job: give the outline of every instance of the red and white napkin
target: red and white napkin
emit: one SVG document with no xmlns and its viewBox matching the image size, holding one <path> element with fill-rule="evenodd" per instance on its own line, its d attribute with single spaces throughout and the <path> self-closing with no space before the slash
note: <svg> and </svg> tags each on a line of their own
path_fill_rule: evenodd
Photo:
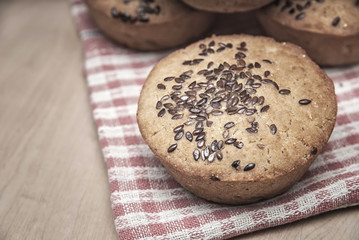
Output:
<svg viewBox="0 0 359 240">
<path fill-rule="evenodd" d="M 91 103 L 105 162 L 108 170 L 108 178 L 111 190 L 111 199 L 115 226 L 120 239 L 220 239 L 233 237 L 246 233 L 291 222 L 336 209 L 359 204 L 359 65 L 343 68 L 325 69 L 335 83 L 338 105 L 338 114 L 336 126 L 328 144 L 301 180 L 286 193 L 269 200 L 245 206 L 231 206 L 211 203 L 199 198 L 182 188 L 167 172 L 142 139 L 136 121 L 137 101 L 143 84 L 152 67 L 170 52 L 139 52 L 118 46 L 102 35 L 91 20 L 86 5 L 80 0 L 71 0 L 71 10 L 84 48 L 85 64 L 85 73 L 90 93 Z"/>
</svg>

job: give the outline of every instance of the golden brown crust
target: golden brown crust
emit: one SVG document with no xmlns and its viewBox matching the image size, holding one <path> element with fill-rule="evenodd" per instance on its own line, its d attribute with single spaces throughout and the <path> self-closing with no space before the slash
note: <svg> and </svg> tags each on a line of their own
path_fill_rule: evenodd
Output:
<svg viewBox="0 0 359 240">
<path fill-rule="evenodd" d="M 333 83 L 323 71 L 309 59 L 301 48 L 289 43 L 279 43 L 270 38 L 245 35 L 233 35 L 231 36 L 215 36 L 205 39 L 173 53 L 158 63 L 151 72 L 143 87 L 138 106 L 137 119 L 143 138 L 163 164 L 179 183 L 189 190 L 202 197 L 212 201 L 234 204 L 251 202 L 276 195 L 287 189 L 301 177 L 327 142 L 334 126 L 337 109 Z M 157 117 L 166 102 L 176 105 L 179 100 L 172 101 L 171 98 L 161 102 L 156 110 L 157 103 L 164 95 L 176 92 L 171 88 L 175 85 L 183 85 L 179 97 L 184 95 L 192 82 L 196 80 L 196 86 L 211 79 L 210 75 L 196 74 L 207 67 L 210 61 L 215 62 L 208 71 L 218 68 L 220 63 L 225 66 L 216 80 L 209 80 L 215 87 L 215 93 L 207 88 L 209 97 L 207 103 L 196 107 L 208 113 L 208 120 L 213 121 L 212 126 L 207 127 L 204 121 L 205 147 L 199 148 L 194 136 L 195 124 L 184 127 L 184 132 L 190 132 L 194 135 L 192 141 L 188 141 L 184 135 L 178 142 L 174 138 L 174 128 L 190 120 L 190 104 L 186 110 L 178 110 L 179 114 L 184 114 L 182 119 L 173 120 L 168 108 L 162 117 Z M 243 89 L 238 92 L 217 86 L 225 71 L 231 72 L 238 83 L 242 83 L 244 88 L 255 89 L 256 93 L 249 93 L 250 98 L 264 96 L 265 100 L 262 105 L 242 102 L 238 103 L 250 109 L 256 109 L 257 112 L 251 115 L 250 111 L 231 115 L 227 114 L 229 108 L 225 99 L 221 103 L 222 115 L 218 115 L 218 109 L 207 104 L 215 98 L 214 94 L 222 90 L 229 96 L 238 96 Z M 210 154 L 216 151 L 222 153 L 224 159 L 220 160 L 216 157 L 212 162 L 200 158 L 197 162 L 193 156 L 194 149 L 204 150 L 207 145 L 210 149 L 213 141 L 225 141 L 234 137 L 237 143 L 243 142 L 241 150 L 232 144 L 225 144 L 221 150 L 209 150 Z M 245 54 L 244 60 L 247 67 L 243 69 L 229 70 L 228 66 L 239 63 L 235 56 L 239 51 Z M 176 80 L 164 81 L 165 77 L 177 77 L 189 70 L 193 71 L 189 79 L 185 79 L 184 83 L 178 84 Z M 215 45 L 211 48 L 218 52 L 204 56 L 197 55 L 213 41 Z M 280 94 L 273 83 L 266 79 L 273 80 L 282 89 L 291 90 L 289 95 Z M 182 65 L 186 60 L 205 59 L 199 63 L 192 65 Z M 253 128 L 252 121 L 258 122 L 257 133 L 249 133 L 248 128 Z M 233 122 L 234 126 L 228 129 L 228 136 L 223 136 L 225 130 L 224 125 L 229 122 Z M 200 100 L 199 94 L 205 91 L 205 86 L 196 90 L 196 103 Z M 311 103 L 307 105 L 298 104 L 300 99 L 310 99 Z M 245 166 L 252 163 L 256 164 L 252 170 L 244 171 Z M 168 152 L 169 146 L 176 143 L 178 147 L 172 152 Z M 235 160 L 240 160 L 238 170 L 231 166 Z M 253 76 L 240 78 L 242 72 L 250 72 Z M 276 134 L 272 132 L 270 127 L 273 123 L 276 127 Z M 247 79 L 254 79 L 252 85 L 246 85 Z M 267 111 L 260 112 L 266 104 L 270 107 Z M 158 89 L 158 84 L 163 84 L 167 89 Z M 241 48 L 241 42 L 246 42 L 246 46 Z M 259 75 L 263 81 L 257 80 Z M 251 62 L 254 68 L 249 68 Z"/>
<path fill-rule="evenodd" d="M 299 45 L 304 48 L 313 59 L 319 64 L 325 66 L 337 66 L 351 64 L 359 62 L 359 6 L 356 6 L 356 0 L 327 0 L 322 3 L 315 1 L 307 1 L 311 3 L 309 7 L 305 8 L 304 3 L 297 1 L 291 1 L 290 7 L 283 1 L 279 1 L 279 4 L 272 4 L 258 12 L 258 16 L 259 20 L 267 34 L 281 41 L 288 41 Z M 299 11 L 297 5 L 298 3 L 302 7 L 305 9 Z"/>
<path fill-rule="evenodd" d="M 105 34 L 114 40 L 128 47 L 140 50 L 160 50 L 175 47 L 192 41 L 199 38 L 211 25 L 214 19 L 213 15 L 209 13 L 201 12 L 191 9 L 181 2 L 172 0 L 157 0 L 149 5 L 153 10 L 158 6 L 159 10 L 157 14 L 144 14 L 145 18 L 148 18 L 148 22 L 143 22 L 138 20 L 131 24 L 129 20 L 124 22 L 120 17 L 114 18 L 111 13 L 111 9 L 115 8 L 118 12 L 130 14 L 132 19 L 140 19 L 140 16 L 136 12 L 141 1 L 130 1 L 126 4 L 125 1 L 105 0 L 86 0 L 89 7 L 90 13 L 98 26 Z"/>
<path fill-rule="evenodd" d="M 226 1 L 220 0 L 181 0 L 184 2 L 194 8 L 201 10 L 213 12 L 225 13 L 242 12 L 254 10 L 268 4 L 274 0 L 224 0 Z"/>
</svg>

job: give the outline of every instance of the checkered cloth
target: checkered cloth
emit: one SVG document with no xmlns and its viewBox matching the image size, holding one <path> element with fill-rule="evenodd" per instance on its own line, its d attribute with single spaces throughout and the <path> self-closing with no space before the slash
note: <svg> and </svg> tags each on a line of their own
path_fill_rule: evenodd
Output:
<svg viewBox="0 0 359 240">
<path fill-rule="evenodd" d="M 336 126 L 328 144 L 301 180 L 286 193 L 272 199 L 254 204 L 242 206 L 231 206 L 211 203 L 199 198 L 182 188 L 167 172 L 142 139 L 136 121 L 137 102 L 141 88 L 152 67 L 170 52 L 138 52 L 118 46 L 103 36 L 93 23 L 83 2 L 79 0 L 71 0 L 71 10 L 83 44 L 85 56 L 85 73 L 90 92 L 92 108 L 105 161 L 107 165 L 115 227 L 120 239 L 220 239 L 233 237 L 246 233 L 291 222 L 332 210 L 359 204 L 359 65 L 345 68 L 326 69 L 327 74 L 334 80 L 338 102 L 338 114 Z"/>
</svg>

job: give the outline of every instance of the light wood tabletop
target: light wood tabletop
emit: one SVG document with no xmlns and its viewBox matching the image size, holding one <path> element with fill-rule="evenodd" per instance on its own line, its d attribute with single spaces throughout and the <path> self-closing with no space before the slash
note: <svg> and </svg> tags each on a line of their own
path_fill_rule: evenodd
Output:
<svg viewBox="0 0 359 240">
<path fill-rule="evenodd" d="M 0 184 L 0 239 L 116 239 L 117 235 L 114 227 L 106 168 L 100 149 L 95 126 L 92 116 L 87 86 L 83 74 L 83 51 L 74 26 L 67 1 L 43 0 L 0 0 Z M 293 223 L 245 235 L 241 239 L 359 239 L 359 207 L 352 207 L 331 212 Z"/>
</svg>

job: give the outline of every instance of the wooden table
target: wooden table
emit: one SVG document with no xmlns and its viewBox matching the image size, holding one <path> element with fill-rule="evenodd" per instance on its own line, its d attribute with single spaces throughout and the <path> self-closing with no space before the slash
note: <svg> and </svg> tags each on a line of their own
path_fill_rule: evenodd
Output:
<svg viewBox="0 0 359 240">
<path fill-rule="evenodd" d="M 0 239 L 116 239 L 109 198 L 110 196 L 106 169 L 100 149 L 90 107 L 87 87 L 82 72 L 82 49 L 70 14 L 68 2 L 51 0 L 6 0 L 0 2 L 0 186 Z M 240 239 L 359 239 L 359 206 L 335 211 L 290 224 L 245 235 Z"/>
</svg>

